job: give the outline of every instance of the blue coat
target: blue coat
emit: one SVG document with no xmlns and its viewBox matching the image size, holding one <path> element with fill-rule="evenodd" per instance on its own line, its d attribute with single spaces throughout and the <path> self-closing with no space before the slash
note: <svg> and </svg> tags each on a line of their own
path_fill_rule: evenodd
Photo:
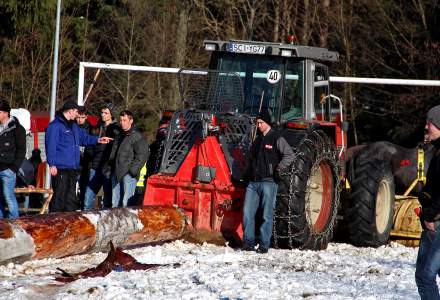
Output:
<svg viewBox="0 0 440 300">
<path fill-rule="evenodd" d="M 46 130 L 45 141 L 47 161 L 50 166 L 55 166 L 60 169 L 79 169 L 80 157 L 80 146 L 88 146 L 95 145 L 98 140 L 98 136 L 93 136 L 88 134 L 75 123 L 77 122 L 72 122 L 72 126 L 69 128 L 67 121 L 62 114 L 57 113 L 55 119 L 51 122 Z"/>
</svg>

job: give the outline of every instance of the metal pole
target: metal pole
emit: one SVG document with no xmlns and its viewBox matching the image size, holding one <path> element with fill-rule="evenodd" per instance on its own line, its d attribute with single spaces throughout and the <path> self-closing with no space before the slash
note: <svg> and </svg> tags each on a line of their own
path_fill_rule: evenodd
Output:
<svg viewBox="0 0 440 300">
<path fill-rule="evenodd" d="M 57 0 L 56 26 L 54 52 L 53 74 L 52 79 L 51 99 L 50 106 L 50 121 L 54 120 L 55 115 L 55 111 L 57 94 L 57 75 L 58 67 L 59 45 L 60 19 L 61 13 L 61 0 Z M 50 177 L 49 166 L 47 165 L 46 169 L 46 173 L 45 188 L 50 188 Z M 46 160 L 47 162 L 47 157 Z"/>
<path fill-rule="evenodd" d="M 83 105 L 84 89 L 84 78 L 85 68 L 82 61 L 81 63 L 80 61 L 79 72 L 78 91 L 78 99 L 77 101 L 78 105 Z"/>
</svg>

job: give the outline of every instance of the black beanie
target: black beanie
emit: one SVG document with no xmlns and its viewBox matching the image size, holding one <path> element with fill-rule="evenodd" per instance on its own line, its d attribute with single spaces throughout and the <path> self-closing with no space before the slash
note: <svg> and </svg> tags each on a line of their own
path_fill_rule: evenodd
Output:
<svg viewBox="0 0 440 300">
<path fill-rule="evenodd" d="M 259 119 L 263 121 L 269 125 L 270 126 L 272 126 L 272 120 L 271 116 L 268 111 L 262 111 L 257 115 L 256 119 Z"/>
<path fill-rule="evenodd" d="M 440 105 L 436 105 L 438 106 L 435 106 L 428 111 L 427 117 L 427 121 L 429 121 L 433 124 L 438 128 L 440 129 Z"/>
<path fill-rule="evenodd" d="M 0 111 L 4 111 L 5 112 L 10 113 L 11 109 L 9 102 L 5 100 L 0 100 Z"/>
<path fill-rule="evenodd" d="M 109 109 L 111 115 L 114 116 L 114 108 L 115 108 L 113 103 L 109 101 L 107 101 L 102 103 L 101 109 Z"/>
</svg>

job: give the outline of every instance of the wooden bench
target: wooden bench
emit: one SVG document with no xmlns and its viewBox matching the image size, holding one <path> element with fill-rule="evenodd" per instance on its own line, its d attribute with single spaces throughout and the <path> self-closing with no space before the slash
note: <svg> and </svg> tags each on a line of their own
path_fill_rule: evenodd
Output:
<svg viewBox="0 0 440 300">
<path fill-rule="evenodd" d="M 25 207 L 23 210 L 24 213 L 31 212 L 38 212 L 39 214 L 43 214 L 47 212 L 48 210 L 49 204 L 53 195 L 53 189 L 49 188 L 50 189 L 40 188 L 31 188 L 25 187 L 27 188 L 15 188 L 14 191 L 16 193 L 22 193 L 26 194 L 33 193 L 47 194 L 48 195 L 45 200 L 41 208 L 29 208 Z"/>
</svg>

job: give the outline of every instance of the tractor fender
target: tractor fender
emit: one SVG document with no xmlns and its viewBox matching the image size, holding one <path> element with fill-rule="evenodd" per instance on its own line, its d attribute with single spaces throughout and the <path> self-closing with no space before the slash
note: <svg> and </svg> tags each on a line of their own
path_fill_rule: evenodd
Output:
<svg viewBox="0 0 440 300">
<path fill-rule="evenodd" d="M 395 188 L 395 192 L 398 194 L 403 194 L 406 190 L 417 177 L 417 152 L 419 146 L 412 148 L 407 148 L 399 146 L 390 142 L 380 141 L 365 145 L 350 147 L 347 151 L 347 158 L 348 170 L 357 166 L 353 163 L 358 157 L 384 161 L 390 164 L 392 174 L 394 178 Z M 430 144 L 421 144 L 420 147 L 422 147 L 424 151 L 424 175 L 426 175 L 428 165 L 435 152 L 435 147 Z M 355 179 L 349 171 L 349 179 L 350 183 Z M 415 192 L 419 192 L 422 186 L 417 184 Z"/>
</svg>

